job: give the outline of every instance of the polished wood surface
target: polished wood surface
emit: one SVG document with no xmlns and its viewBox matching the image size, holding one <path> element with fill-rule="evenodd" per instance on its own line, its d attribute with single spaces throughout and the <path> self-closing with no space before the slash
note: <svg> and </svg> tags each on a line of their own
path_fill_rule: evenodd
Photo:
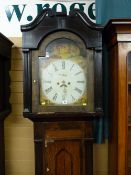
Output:
<svg viewBox="0 0 131 175">
<path fill-rule="evenodd" d="M 127 155 L 128 157 L 128 144 L 129 146 L 128 139 L 129 132 L 128 127 L 128 97 L 130 98 L 130 96 L 128 96 L 128 81 L 127 72 L 128 72 L 127 67 L 128 69 L 127 61 L 128 53 L 130 52 L 131 48 L 131 20 L 124 20 L 121 19 L 117 20 L 112 20 L 108 23 L 103 32 L 103 37 L 104 43 L 107 49 L 108 56 L 107 57 L 109 66 L 108 68 L 109 84 L 109 109 L 108 113 L 109 117 L 109 132 L 110 130 L 109 137 L 109 175 L 125 175 L 129 174 Z"/>
</svg>

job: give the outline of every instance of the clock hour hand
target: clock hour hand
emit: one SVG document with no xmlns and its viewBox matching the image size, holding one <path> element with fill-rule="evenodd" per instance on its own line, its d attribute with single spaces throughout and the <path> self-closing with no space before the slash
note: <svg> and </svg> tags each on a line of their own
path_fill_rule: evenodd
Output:
<svg viewBox="0 0 131 175">
<path fill-rule="evenodd" d="M 61 87 L 67 87 L 67 85 L 66 84 L 62 84 L 62 85 L 59 86 Z"/>
<path fill-rule="evenodd" d="M 61 85 L 59 86 L 62 87 L 67 87 L 66 82 L 63 80 Z"/>
</svg>

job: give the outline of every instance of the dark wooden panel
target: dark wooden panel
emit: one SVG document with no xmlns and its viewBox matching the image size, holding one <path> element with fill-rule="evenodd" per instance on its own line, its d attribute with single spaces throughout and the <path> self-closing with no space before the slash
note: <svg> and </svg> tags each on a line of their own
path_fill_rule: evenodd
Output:
<svg viewBox="0 0 131 175">
<path fill-rule="evenodd" d="M 82 168 L 81 165 L 82 158 L 81 153 L 80 141 L 55 141 L 48 143 L 48 145 L 46 150 L 47 162 L 47 166 L 46 170 L 49 175 L 56 174 L 56 175 L 60 175 L 64 172 L 65 175 L 82 175 L 81 168 Z"/>
<path fill-rule="evenodd" d="M 13 44 L 10 40 L 1 33 L 0 34 L 0 55 L 5 58 L 10 59 L 11 53 L 11 48 Z"/>
<path fill-rule="evenodd" d="M 43 38 L 44 38 L 51 33 L 55 31 L 65 30 L 75 33 L 81 37 L 81 38 L 85 43 L 87 48 L 93 48 L 94 46 L 99 47 L 101 46 L 101 33 L 102 27 L 91 22 L 85 14 L 79 10 L 78 9 L 73 11 L 74 12 L 70 12 L 70 15 L 64 14 L 63 16 L 63 13 L 59 13 L 55 14 L 51 9 L 44 9 L 41 14 L 31 23 L 30 24 L 21 26 L 21 29 L 23 33 L 23 39 L 24 37 L 23 44 L 23 48 L 31 48 L 35 49 L 38 48 L 39 44 Z M 36 39 L 35 40 L 31 40 L 32 36 Z M 48 16 L 46 15 L 49 14 Z"/>
<path fill-rule="evenodd" d="M 5 158 L 4 145 L 4 122 L 1 121 L 0 124 L 0 174 L 3 175 L 5 174 L 5 161 L 4 163 Z"/>
<path fill-rule="evenodd" d="M 62 171 L 66 173 L 68 175 L 92 175 L 93 173 L 93 139 L 92 122 L 60 122 L 46 123 L 39 122 L 35 123 L 34 122 L 35 145 L 35 149 L 36 171 L 36 175 L 40 175 L 51 174 L 61 175 Z"/>
<path fill-rule="evenodd" d="M 11 48 L 13 43 L 10 41 L 4 36 L 0 33 L 0 174 L 3 175 L 5 174 L 5 158 L 4 141 L 4 120 L 8 115 L 11 111 L 11 106 L 9 102 L 10 92 L 10 80 L 9 73 L 11 62 L 10 64 L 11 54 Z"/>
</svg>

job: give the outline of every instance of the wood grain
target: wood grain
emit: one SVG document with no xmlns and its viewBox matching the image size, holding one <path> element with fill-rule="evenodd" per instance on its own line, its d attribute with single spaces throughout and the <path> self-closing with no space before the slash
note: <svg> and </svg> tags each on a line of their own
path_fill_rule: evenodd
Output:
<svg viewBox="0 0 131 175">
<path fill-rule="evenodd" d="M 131 20 L 129 19 L 127 20 L 119 19 L 117 20 L 112 20 L 108 23 L 103 32 L 103 36 L 104 42 L 108 51 L 108 61 L 109 65 L 108 70 L 109 70 L 108 74 L 109 78 L 109 109 L 108 107 L 109 115 L 109 132 L 110 130 L 109 139 L 109 175 L 125 175 L 129 174 L 130 171 L 128 167 L 128 162 L 127 155 L 129 159 L 128 148 L 129 145 L 128 140 L 128 136 L 129 132 L 128 127 L 128 114 L 130 110 L 128 106 L 128 100 L 130 100 L 130 95 L 128 95 L 128 80 L 131 80 L 130 79 L 127 73 L 129 74 L 127 62 L 128 54 L 131 50 L 131 39 L 128 34 L 131 34 Z"/>
</svg>

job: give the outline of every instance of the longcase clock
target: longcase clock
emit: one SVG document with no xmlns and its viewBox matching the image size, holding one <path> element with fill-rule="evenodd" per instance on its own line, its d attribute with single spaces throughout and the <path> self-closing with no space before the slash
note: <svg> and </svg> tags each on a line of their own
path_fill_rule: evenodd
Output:
<svg viewBox="0 0 131 175">
<path fill-rule="evenodd" d="M 59 12 L 54 13 L 51 9 L 44 9 L 31 24 L 21 26 L 23 37 L 24 70 L 24 116 L 28 118 L 34 122 L 35 161 L 35 169 L 36 175 L 54 174 L 59 175 L 63 174 L 78 175 L 93 175 L 93 143 L 94 139 L 93 132 L 93 120 L 101 117 L 103 113 L 102 96 L 102 57 L 101 28 L 90 21 L 84 13 L 77 10 L 72 11 L 69 15 Z"/>
<path fill-rule="evenodd" d="M 0 174 L 4 175 L 5 173 L 5 169 L 4 156 L 5 158 L 4 151 L 4 119 L 8 116 L 11 111 L 11 106 L 9 102 L 10 92 L 10 87 L 9 89 L 10 83 L 9 73 L 11 62 L 11 48 L 13 44 L 12 42 L 3 35 L 0 32 Z"/>
</svg>

